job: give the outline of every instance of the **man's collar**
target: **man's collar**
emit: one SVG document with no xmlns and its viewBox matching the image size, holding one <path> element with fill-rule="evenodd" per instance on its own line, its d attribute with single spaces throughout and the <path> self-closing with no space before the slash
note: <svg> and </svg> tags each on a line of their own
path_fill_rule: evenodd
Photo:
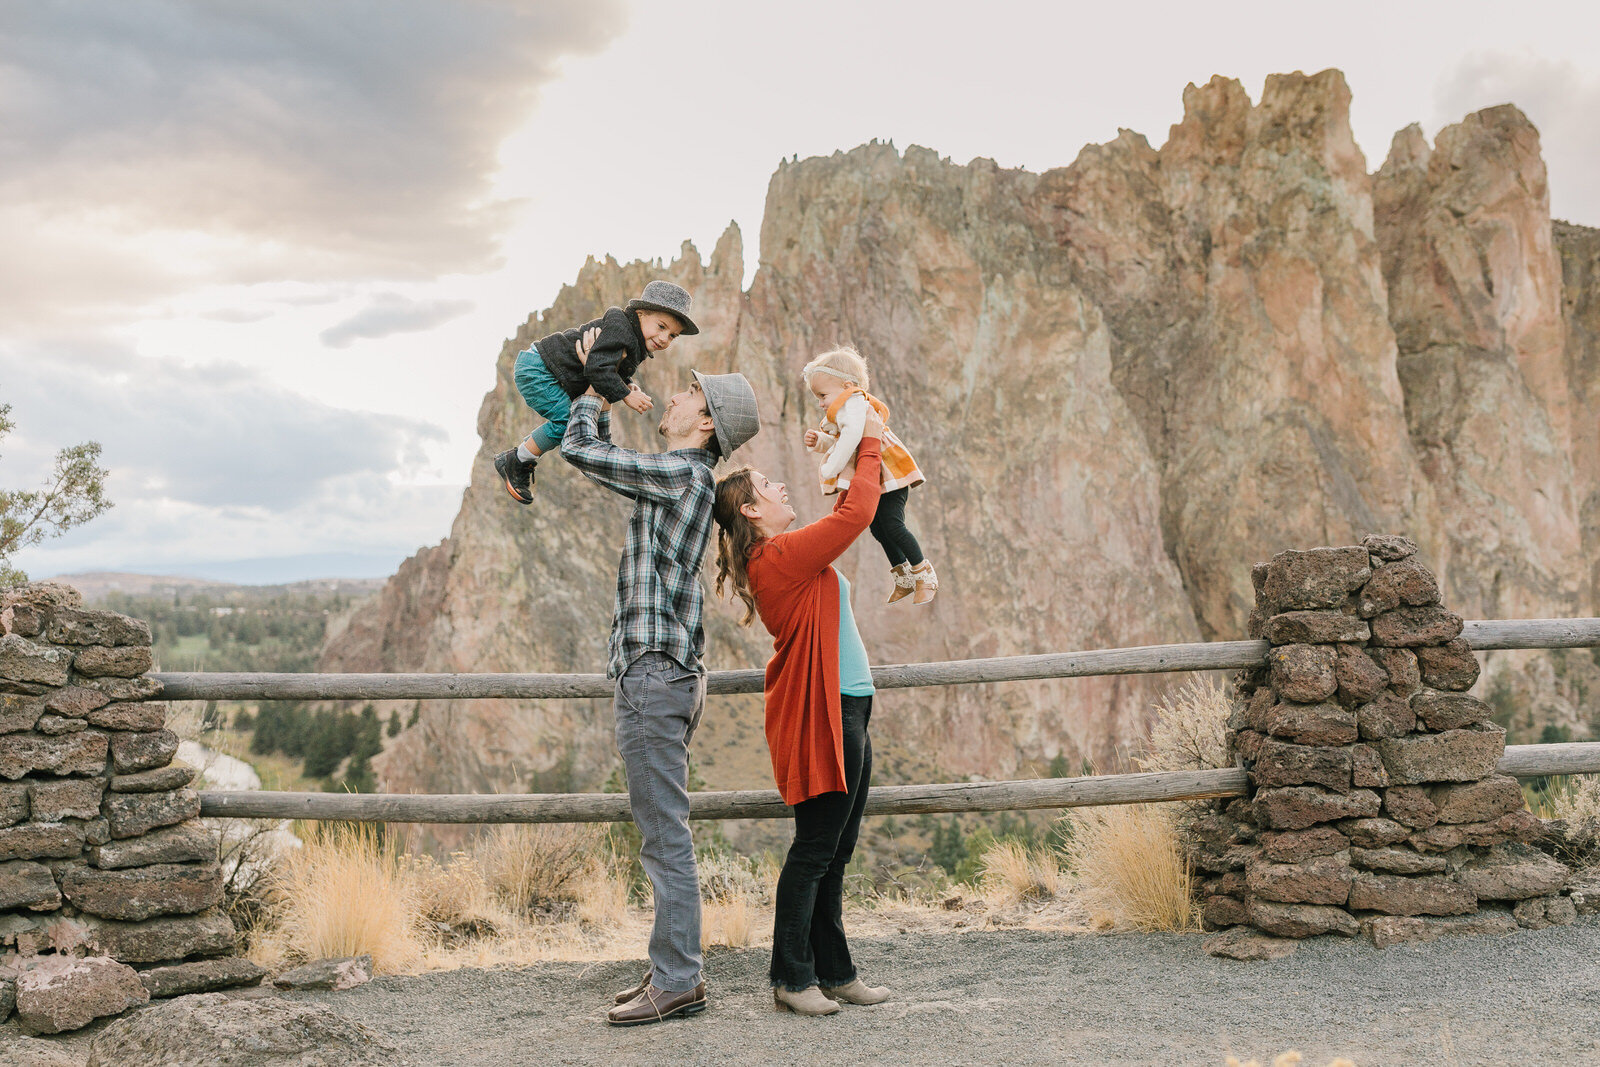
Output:
<svg viewBox="0 0 1600 1067">
<path fill-rule="evenodd" d="M 717 459 L 709 449 L 701 447 L 686 447 L 682 448 L 669 450 L 668 454 L 682 455 L 697 461 L 709 468 L 714 469 Z"/>
</svg>

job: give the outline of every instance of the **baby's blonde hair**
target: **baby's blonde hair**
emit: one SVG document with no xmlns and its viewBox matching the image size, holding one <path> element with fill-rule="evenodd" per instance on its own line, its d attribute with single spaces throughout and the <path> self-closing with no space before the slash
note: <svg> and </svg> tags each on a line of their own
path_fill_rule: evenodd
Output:
<svg viewBox="0 0 1600 1067">
<path fill-rule="evenodd" d="M 808 387 L 813 376 L 819 372 L 831 374 L 866 390 L 870 388 L 868 368 L 865 359 L 850 345 L 842 345 L 824 353 L 811 360 L 802 370 L 802 377 Z"/>
</svg>

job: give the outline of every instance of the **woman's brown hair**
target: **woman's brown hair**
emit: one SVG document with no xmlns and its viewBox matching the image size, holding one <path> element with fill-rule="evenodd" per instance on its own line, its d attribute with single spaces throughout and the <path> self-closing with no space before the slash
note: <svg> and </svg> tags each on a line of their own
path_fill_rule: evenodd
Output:
<svg viewBox="0 0 1600 1067">
<path fill-rule="evenodd" d="M 755 599 L 750 586 L 747 569 L 749 554 L 761 535 L 749 518 L 742 513 L 742 506 L 759 502 L 753 484 L 753 468 L 742 466 L 728 472 L 717 481 L 713 516 L 718 525 L 717 571 L 714 584 L 716 595 L 726 598 L 725 587 L 731 586 L 731 593 L 742 601 L 745 609 L 739 625 L 749 625 L 755 615 Z"/>
</svg>

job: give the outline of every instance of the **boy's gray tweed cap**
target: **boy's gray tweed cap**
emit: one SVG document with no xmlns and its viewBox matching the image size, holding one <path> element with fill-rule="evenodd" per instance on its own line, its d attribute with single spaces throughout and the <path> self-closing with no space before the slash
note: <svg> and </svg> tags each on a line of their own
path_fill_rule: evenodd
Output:
<svg viewBox="0 0 1600 1067">
<path fill-rule="evenodd" d="M 759 429 L 759 416 L 755 394 L 746 377 L 742 373 L 708 374 L 691 371 L 706 399 L 707 409 L 714 423 L 714 432 L 720 448 L 722 457 L 726 458 L 755 435 Z"/>
<path fill-rule="evenodd" d="M 670 313 L 683 323 L 682 335 L 694 335 L 700 332 L 688 313 L 692 300 L 688 292 L 678 285 L 658 280 L 648 282 L 640 296 L 629 301 L 626 309 L 632 311 L 643 309 L 661 310 Z"/>
</svg>

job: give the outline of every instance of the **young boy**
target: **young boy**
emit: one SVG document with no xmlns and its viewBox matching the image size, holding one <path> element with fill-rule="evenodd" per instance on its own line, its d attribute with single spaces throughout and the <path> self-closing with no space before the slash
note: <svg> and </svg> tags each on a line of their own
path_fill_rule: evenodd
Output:
<svg viewBox="0 0 1600 1067">
<path fill-rule="evenodd" d="M 686 290 L 668 281 L 649 281 L 640 296 L 628 302 L 626 308 L 611 307 L 597 320 L 542 338 L 516 357 L 513 382 L 529 407 L 548 419 L 513 449 L 498 454 L 493 462 L 508 492 L 519 504 L 532 504 L 537 457 L 559 447 L 567 427 L 572 400 L 592 386 L 608 402 L 622 402 L 638 413 L 648 412 L 654 403 L 631 379 L 644 360 L 667 348 L 677 336 L 699 333 L 689 314 L 691 299 Z M 575 345 L 591 330 L 598 331 L 589 347 L 586 363 L 578 358 Z"/>
</svg>

